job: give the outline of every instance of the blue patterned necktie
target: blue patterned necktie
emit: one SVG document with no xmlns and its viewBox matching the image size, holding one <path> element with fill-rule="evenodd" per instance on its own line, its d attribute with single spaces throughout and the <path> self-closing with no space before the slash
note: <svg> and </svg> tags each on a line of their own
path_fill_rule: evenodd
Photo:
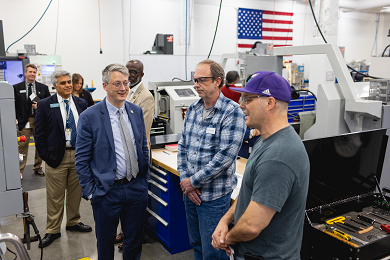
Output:
<svg viewBox="0 0 390 260">
<path fill-rule="evenodd" d="M 70 144 L 74 147 L 75 147 L 76 141 L 76 134 L 77 134 L 76 130 L 76 126 L 74 118 L 72 111 L 72 109 L 69 109 L 69 107 L 68 100 L 64 100 L 64 101 L 66 105 L 66 112 L 69 113 L 67 122 L 66 127 L 67 128 L 71 129 L 71 137 Z"/>
</svg>

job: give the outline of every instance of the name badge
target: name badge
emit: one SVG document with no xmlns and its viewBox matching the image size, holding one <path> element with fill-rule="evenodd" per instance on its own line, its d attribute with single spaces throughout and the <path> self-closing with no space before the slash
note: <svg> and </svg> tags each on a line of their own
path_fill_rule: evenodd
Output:
<svg viewBox="0 0 390 260">
<path fill-rule="evenodd" d="M 32 102 L 37 96 L 35 93 L 32 93 L 29 97 Z"/>
<path fill-rule="evenodd" d="M 65 139 L 66 141 L 70 141 L 71 139 L 71 132 L 72 130 L 68 128 L 65 130 Z"/>
<path fill-rule="evenodd" d="M 60 107 L 60 104 L 58 103 L 52 103 L 54 104 L 50 104 L 50 108 L 53 108 Z"/>
<path fill-rule="evenodd" d="M 206 134 L 215 134 L 216 130 L 216 128 L 207 128 L 206 130 Z"/>
<path fill-rule="evenodd" d="M 20 93 L 26 93 L 26 90 L 20 90 Z"/>
</svg>

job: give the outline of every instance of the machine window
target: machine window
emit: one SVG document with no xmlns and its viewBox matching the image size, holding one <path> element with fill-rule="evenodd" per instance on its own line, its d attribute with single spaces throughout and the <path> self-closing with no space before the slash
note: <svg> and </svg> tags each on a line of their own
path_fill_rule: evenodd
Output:
<svg viewBox="0 0 390 260">
<path fill-rule="evenodd" d="M 187 89 L 174 89 L 178 96 L 181 97 L 188 97 L 195 96 L 194 92 L 189 88 L 185 88 Z"/>
</svg>

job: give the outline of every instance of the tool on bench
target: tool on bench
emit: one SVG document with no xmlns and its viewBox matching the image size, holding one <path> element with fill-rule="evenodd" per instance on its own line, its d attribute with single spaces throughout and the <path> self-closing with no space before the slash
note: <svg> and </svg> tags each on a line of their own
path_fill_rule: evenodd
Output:
<svg viewBox="0 0 390 260">
<path fill-rule="evenodd" d="M 330 225 L 340 223 L 346 226 L 346 227 L 342 227 L 348 231 L 355 232 L 350 229 L 346 228 L 347 227 L 354 229 L 354 230 L 358 231 L 359 234 L 363 234 L 368 232 L 372 230 L 373 228 L 373 226 L 371 226 L 365 229 L 361 227 L 357 227 L 355 226 L 344 222 L 345 218 L 346 217 L 340 216 L 333 219 L 326 221 L 326 223 Z M 359 214 L 358 217 L 360 216 Z M 375 223 L 375 220 L 374 221 Z"/>
<path fill-rule="evenodd" d="M 345 228 L 342 224 L 336 223 L 333 224 L 336 225 L 344 229 L 353 233 L 355 233 L 355 231 L 346 227 Z"/>
<path fill-rule="evenodd" d="M 367 214 L 370 214 L 376 217 L 386 221 L 390 222 L 390 220 L 387 219 L 376 214 L 370 212 Z"/>
<path fill-rule="evenodd" d="M 390 229 L 389 225 L 385 224 L 383 224 L 380 226 L 382 230 L 387 231 L 385 232 L 390 233 Z"/>
<path fill-rule="evenodd" d="M 355 219 L 349 219 L 352 221 L 360 225 L 367 226 L 367 224 L 365 224 L 359 221 L 353 220 Z"/>
<path fill-rule="evenodd" d="M 359 214 L 357 217 L 359 219 L 363 221 L 372 225 L 375 223 L 375 220 L 364 216 Z"/>
<path fill-rule="evenodd" d="M 363 218 L 365 218 L 373 222 L 373 223 L 376 222 L 379 224 L 381 224 L 380 227 L 380 229 L 388 233 L 390 233 L 390 227 L 389 225 L 382 222 L 376 221 L 375 219 L 371 219 L 366 217 Z M 373 213 L 369 213 L 371 212 L 368 213 L 378 218 L 385 220 L 389 222 L 390 221 L 386 219 Z M 358 218 L 360 216 L 359 214 Z"/>
<path fill-rule="evenodd" d="M 347 239 L 349 237 L 354 240 L 364 245 L 365 244 L 369 243 L 367 242 L 362 240 L 356 237 L 345 233 L 337 229 L 333 228 L 330 229 L 332 229 L 332 233 L 338 235 L 340 237 L 346 239 L 344 240 L 352 241 Z"/>
<path fill-rule="evenodd" d="M 333 234 L 333 233 L 326 230 L 323 231 L 323 232 L 331 236 L 344 242 L 344 243 L 348 243 L 346 244 L 353 246 L 355 248 L 359 247 L 358 245 L 347 240 L 342 237 L 338 236 L 339 235 Z"/>
<path fill-rule="evenodd" d="M 345 217 L 341 216 L 334 218 L 326 221 L 327 224 L 330 225 L 334 224 L 335 223 L 339 223 L 344 224 Z"/>
<path fill-rule="evenodd" d="M 330 227 L 331 232 L 327 230 L 328 228 L 327 224 L 317 224 L 313 226 L 313 227 L 329 235 L 342 241 L 347 244 L 356 248 L 360 246 L 352 242 L 349 242 L 353 239 L 363 244 L 363 245 L 367 243 L 367 242 L 361 240 L 353 236 L 347 234 L 333 227 Z"/>
<path fill-rule="evenodd" d="M 351 241 L 352 239 L 353 238 L 349 235 L 337 229 L 333 229 L 332 232 L 334 234 L 337 236 L 338 236 L 344 239 L 344 240 Z"/>
</svg>

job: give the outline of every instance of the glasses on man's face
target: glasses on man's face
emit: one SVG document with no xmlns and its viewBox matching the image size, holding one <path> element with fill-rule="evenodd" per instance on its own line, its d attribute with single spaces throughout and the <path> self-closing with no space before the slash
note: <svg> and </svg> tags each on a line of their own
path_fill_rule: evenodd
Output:
<svg viewBox="0 0 390 260">
<path fill-rule="evenodd" d="M 121 82 L 116 82 L 110 83 L 115 86 L 115 88 L 119 89 L 122 85 L 126 88 L 127 87 L 129 86 L 129 81 L 125 81 Z"/>
<path fill-rule="evenodd" d="M 252 101 L 249 101 L 255 98 L 264 97 L 260 95 L 257 96 L 243 96 L 242 99 L 245 103 L 246 104 L 248 104 Z"/>
<path fill-rule="evenodd" d="M 134 75 L 132 76 L 136 76 L 138 73 L 142 73 L 142 71 L 130 70 L 129 69 L 129 74 Z"/>
<path fill-rule="evenodd" d="M 207 82 L 208 80 L 208 79 L 212 78 L 210 79 L 214 79 L 214 77 L 200 77 L 196 78 L 192 78 L 193 82 L 196 83 L 203 84 Z"/>
</svg>

